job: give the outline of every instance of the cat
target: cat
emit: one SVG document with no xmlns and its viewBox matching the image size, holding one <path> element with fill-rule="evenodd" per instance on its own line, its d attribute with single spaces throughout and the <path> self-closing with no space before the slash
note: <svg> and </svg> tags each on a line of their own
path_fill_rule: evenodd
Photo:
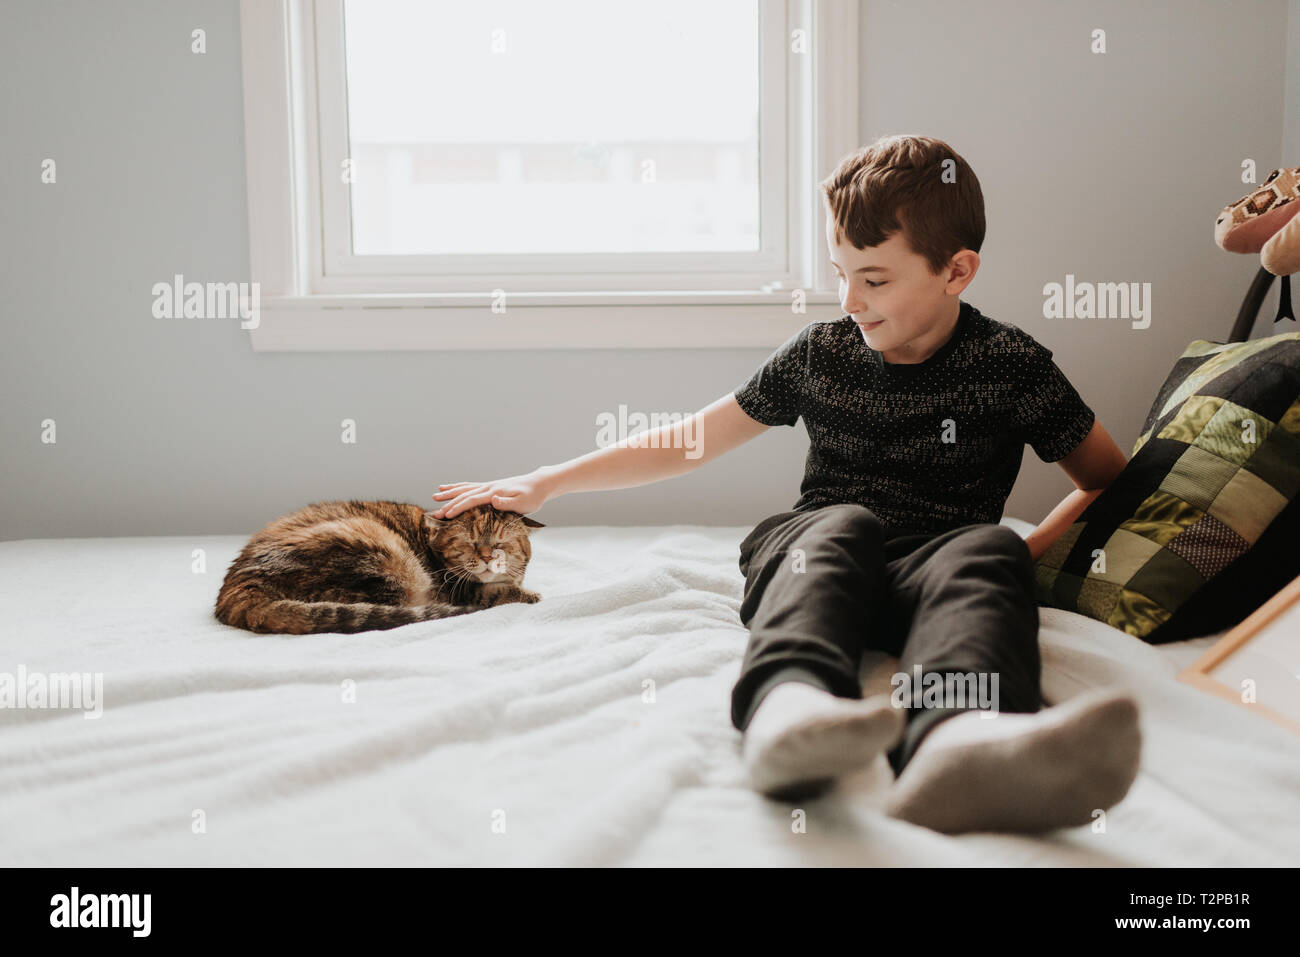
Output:
<svg viewBox="0 0 1300 957">
<path fill-rule="evenodd" d="M 351 500 L 314 503 L 274 521 L 253 536 L 228 569 L 216 602 L 215 617 L 223 623 L 258 633 L 298 634 L 384 630 L 419 621 L 455 616 L 507 602 L 537 603 L 541 596 L 521 586 L 531 552 L 528 529 L 546 526 L 525 516 L 487 506 L 472 507 L 446 520 L 415 505 L 396 502 Z"/>
</svg>

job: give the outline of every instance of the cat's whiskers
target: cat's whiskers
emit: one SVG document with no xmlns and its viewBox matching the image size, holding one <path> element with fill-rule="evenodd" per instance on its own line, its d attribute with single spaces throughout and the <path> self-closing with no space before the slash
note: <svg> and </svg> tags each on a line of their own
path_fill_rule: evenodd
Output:
<svg viewBox="0 0 1300 957">
<path fill-rule="evenodd" d="M 466 562 L 456 565 L 450 566 L 438 572 L 444 579 L 451 578 L 460 579 L 470 573 L 471 563 Z"/>
</svg>

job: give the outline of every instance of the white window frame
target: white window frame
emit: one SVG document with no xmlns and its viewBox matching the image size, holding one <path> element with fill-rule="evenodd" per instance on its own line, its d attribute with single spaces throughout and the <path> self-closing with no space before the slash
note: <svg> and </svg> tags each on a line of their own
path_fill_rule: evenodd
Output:
<svg viewBox="0 0 1300 957">
<path fill-rule="evenodd" d="M 341 176 L 322 177 L 322 169 L 338 170 L 347 144 L 342 132 L 341 0 L 241 0 L 241 15 L 251 274 L 260 291 L 260 315 L 250 334 L 254 351 L 439 349 L 775 347 L 809 321 L 840 315 L 836 279 L 825 254 L 823 213 L 816 184 L 844 154 L 857 147 L 857 3 L 840 0 L 760 0 L 764 22 L 784 23 L 783 52 L 775 49 L 773 29 L 763 37 L 763 93 L 782 120 L 764 130 L 759 154 L 769 186 L 760 192 L 764 222 L 781 224 L 763 231 L 767 247 L 755 253 L 692 253 L 642 257 L 656 269 L 626 273 L 627 256 L 584 256 L 581 278 L 547 270 L 573 261 L 568 255 L 493 257 L 494 269 L 478 283 L 462 277 L 484 267 L 481 257 L 436 257 L 461 270 L 459 282 L 436 274 L 410 275 L 411 257 L 366 257 L 364 275 L 349 250 L 325 249 L 325 237 L 349 235 L 347 194 Z M 808 54 L 787 52 L 795 28 L 807 34 Z M 321 111 L 317 95 L 317 60 L 338 56 L 319 71 L 323 99 L 339 107 Z M 785 91 L 771 91 L 775 66 L 784 65 Z"/>
</svg>

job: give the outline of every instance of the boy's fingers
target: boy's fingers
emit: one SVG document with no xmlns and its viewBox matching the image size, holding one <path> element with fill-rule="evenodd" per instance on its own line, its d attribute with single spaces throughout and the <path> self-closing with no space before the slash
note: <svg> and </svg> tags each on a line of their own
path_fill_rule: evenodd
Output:
<svg viewBox="0 0 1300 957">
<path fill-rule="evenodd" d="M 441 491 L 434 493 L 432 497 L 436 500 L 442 497 L 455 496 L 463 494 L 469 489 L 482 487 L 475 483 L 457 483 L 450 486 L 440 486 Z"/>
<path fill-rule="evenodd" d="M 492 493 L 480 493 L 473 495 L 465 495 L 457 499 L 445 507 L 448 519 L 467 508 L 482 504 L 490 499 Z"/>
</svg>

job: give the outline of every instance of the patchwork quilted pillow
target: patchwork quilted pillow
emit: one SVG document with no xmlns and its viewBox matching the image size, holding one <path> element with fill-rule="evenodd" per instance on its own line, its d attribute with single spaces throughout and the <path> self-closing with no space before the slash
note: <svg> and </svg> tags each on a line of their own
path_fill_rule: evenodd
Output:
<svg viewBox="0 0 1300 957">
<path fill-rule="evenodd" d="M 1300 573 L 1300 331 L 1227 345 L 1195 339 L 1180 356 L 1152 406 L 1126 468 L 1035 564 L 1038 603 L 1082 613 L 1155 644 L 1221 631 L 1238 623 Z"/>
</svg>

